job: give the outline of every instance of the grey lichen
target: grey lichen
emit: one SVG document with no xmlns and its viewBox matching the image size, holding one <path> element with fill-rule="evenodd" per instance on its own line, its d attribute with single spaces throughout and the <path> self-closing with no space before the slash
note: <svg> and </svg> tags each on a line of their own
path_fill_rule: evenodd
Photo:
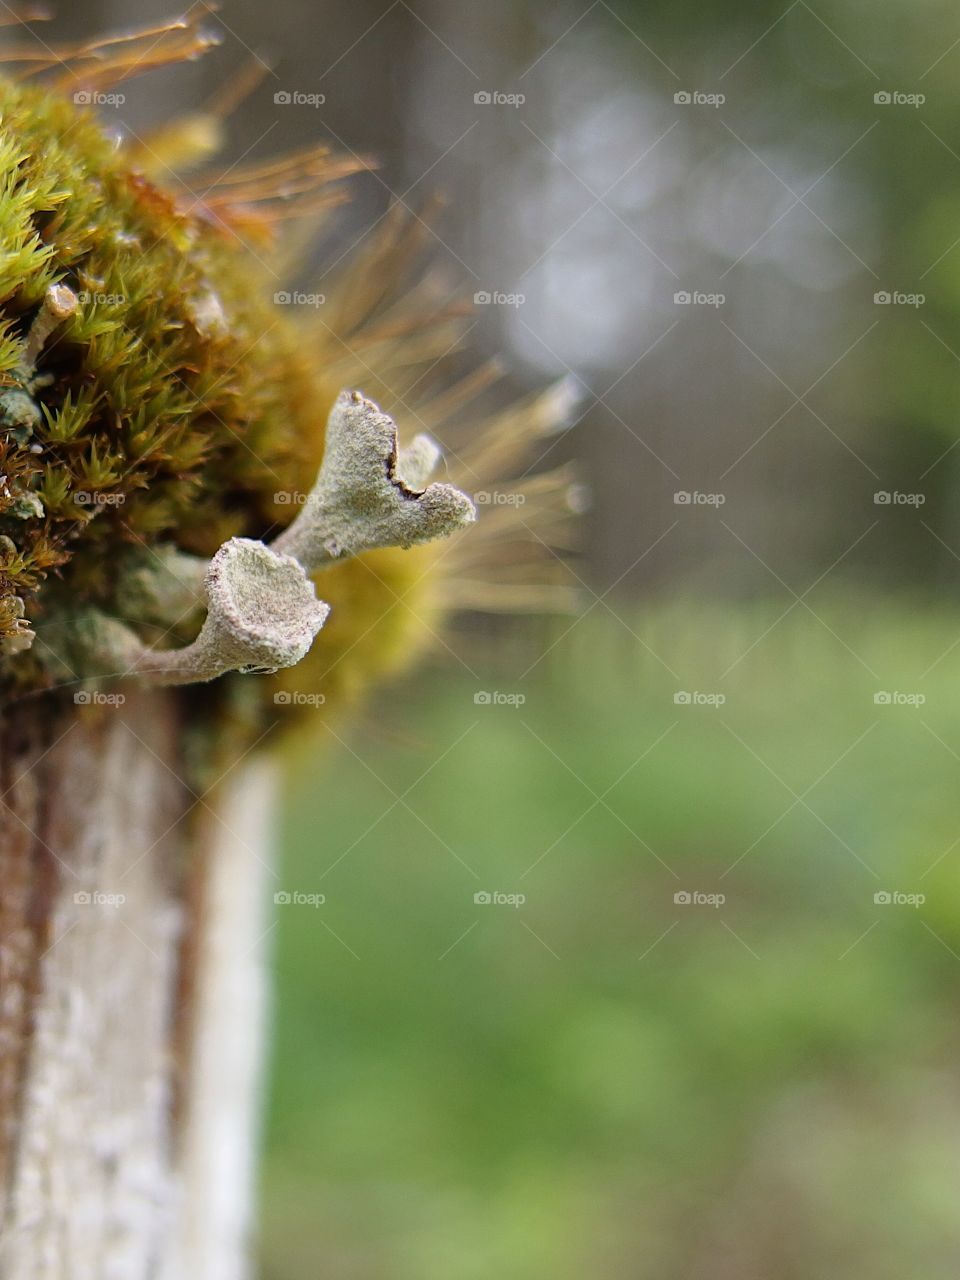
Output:
<svg viewBox="0 0 960 1280">
<path fill-rule="evenodd" d="M 40 308 L 24 339 L 18 365 L 13 374 L 15 385 L 0 392 L 0 428 L 13 434 L 19 443 L 25 444 L 42 419 L 41 411 L 34 398 L 34 393 L 44 382 L 37 374 L 36 366 L 40 355 L 52 334 L 61 323 L 76 312 L 79 298 L 66 286 L 58 284 L 48 287 Z"/>
<path fill-rule="evenodd" d="M 329 613 L 329 606 L 316 598 L 314 587 L 301 566 L 291 557 L 279 555 L 254 539 L 234 538 L 224 543 L 208 565 L 204 583 L 207 615 L 195 642 L 178 650 L 146 646 L 129 626 L 91 609 L 65 623 L 57 657 L 64 667 L 79 676 L 116 677 L 135 676 L 153 685 L 176 685 L 208 682 L 228 672 L 267 673 L 296 664 L 305 655 Z"/>
<path fill-rule="evenodd" d="M 36 365 L 43 349 L 58 326 L 77 311 L 78 297 L 66 286 L 58 284 L 48 287 L 40 308 L 24 338 L 18 363 L 12 374 L 15 384 L 0 391 L 0 429 L 20 445 L 30 446 L 36 452 L 40 446 L 31 445 L 31 439 L 42 418 L 42 412 L 35 397 L 36 392 L 49 381 L 48 377 L 38 375 Z M 17 482 L 10 483 L 4 475 L 0 480 L 7 503 L 6 514 L 15 519 L 43 519 L 45 512 L 39 496 L 31 489 Z M 30 647 L 28 642 L 17 648 L 18 639 L 31 634 L 24 628 L 15 638 L 13 647 L 8 643 L 3 647 L 6 654 Z"/>
<path fill-rule="evenodd" d="M 443 455 L 431 437 L 420 434 L 400 453 L 394 421 L 357 391 L 340 393 L 328 420 L 324 458 L 315 486 L 294 522 L 270 545 L 248 538 L 231 538 L 208 563 L 170 548 L 133 552 L 119 569 L 117 598 L 127 619 L 174 627 L 206 605 L 206 617 L 195 642 L 179 650 L 146 646 L 130 626 L 93 609 L 61 621 L 59 645 L 47 645 L 51 669 L 61 678 L 69 668 L 77 676 L 134 676 L 148 683 L 168 685 L 207 682 L 227 672 L 266 673 L 294 665 L 304 657 L 329 613 L 329 606 L 317 598 L 310 576 L 338 558 L 378 547 L 406 547 L 443 537 L 471 523 L 477 517 L 471 500 L 453 486 L 428 481 Z"/>
<path fill-rule="evenodd" d="M 469 498 L 450 484 L 426 483 L 439 458 L 439 449 L 429 437 L 418 435 L 405 453 L 398 454 L 397 429 L 392 419 L 356 390 L 339 395 L 328 420 L 324 459 L 314 487 L 293 523 L 273 544 L 275 550 L 294 556 L 311 573 L 337 559 L 379 547 L 397 546 L 405 548 L 447 536 L 476 520 L 475 508 Z"/>
<path fill-rule="evenodd" d="M 414 437 L 409 446 L 399 451 L 398 469 L 405 485 L 415 491 L 425 489 L 442 459 L 442 451 L 436 441 L 429 435 L 422 433 Z"/>
<path fill-rule="evenodd" d="M 131 550 L 123 558 L 118 568 L 116 594 L 117 608 L 123 616 L 171 627 L 188 621 L 192 614 L 203 607 L 205 580 L 210 562 L 179 550 L 170 543 L 155 547 L 139 547 Z"/>
<path fill-rule="evenodd" d="M 231 670 L 243 673 L 268 673 L 297 664 L 305 655 L 329 613 L 329 606 L 316 598 L 314 589 L 302 566 L 292 557 L 278 554 L 258 541 L 235 537 L 224 544 L 214 556 L 206 576 L 207 615 L 198 638 L 190 645 L 178 650 L 144 649 L 134 655 L 128 670 L 155 683 L 168 685 L 207 682 Z"/>
<path fill-rule="evenodd" d="M 39 312 L 28 332 L 23 349 L 22 366 L 32 374 L 41 352 L 52 334 L 62 321 L 66 320 L 77 311 L 78 299 L 70 288 L 62 284 L 54 284 L 47 289 Z"/>
</svg>

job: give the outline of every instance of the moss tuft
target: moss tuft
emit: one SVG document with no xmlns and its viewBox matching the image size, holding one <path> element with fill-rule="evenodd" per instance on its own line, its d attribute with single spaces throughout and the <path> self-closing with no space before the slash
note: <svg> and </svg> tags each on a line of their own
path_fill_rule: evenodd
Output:
<svg viewBox="0 0 960 1280">
<path fill-rule="evenodd" d="M 170 577 L 183 553 L 209 560 L 230 537 L 273 541 L 298 513 L 323 457 L 325 422 L 340 390 L 360 386 L 398 416 L 403 432 L 438 431 L 494 380 L 488 368 L 451 387 L 445 369 L 461 335 L 464 311 L 435 274 L 417 275 L 427 221 L 393 209 L 336 277 L 324 281 L 327 304 L 307 317 L 295 307 L 274 305 L 277 283 L 290 270 L 273 234 L 279 221 L 295 217 L 314 229 L 323 213 L 345 198 L 342 181 L 367 163 L 314 147 L 290 157 L 194 178 L 184 187 L 167 166 L 210 153 L 218 122 L 198 116 L 125 146 L 105 134 L 95 112 L 62 95 L 72 73 L 48 86 L 0 76 L 0 679 L 10 695 L 72 683 L 88 674 L 68 661 L 77 637 L 97 634 L 97 618 L 132 627 L 140 641 L 164 648 L 195 641 L 203 620 L 191 587 L 180 594 Z M 205 711 L 245 684 L 238 707 L 249 724 L 275 705 L 297 705 L 290 691 L 322 690 L 328 701 L 349 698 L 431 642 L 444 608 L 444 583 L 456 577 L 456 603 L 490 605 L 498 595 L 483 567 L 486 546 L 503 566 L 508 607 L 525 598 L 528 564 L 565 520 L 566 477 L 534 481 L 535 505 L 518 521 L 519 504 L 487 515 L 466 559 L 453 547 L 370 550 L 322 572 L 318 594 L 332 605 L 331 618 L 301 666 L 263 681 L 230 675 L 202 695 Z M 529 436 L 552 427 L 561 398 L 544 398 L 487 417 L 479 437 L 450 459 L 449 475 L 473 492 L 520 460 Z M 81 46 L 74 56 L 93 60 L 88 82 L 102 87 L 125 73 L 124 41 Z M 193 55 L 207 38 L 171 27 L 169 60 Z M 531 598 L 560 599 L 564 588 L 550 585 Z"/>
</svg>

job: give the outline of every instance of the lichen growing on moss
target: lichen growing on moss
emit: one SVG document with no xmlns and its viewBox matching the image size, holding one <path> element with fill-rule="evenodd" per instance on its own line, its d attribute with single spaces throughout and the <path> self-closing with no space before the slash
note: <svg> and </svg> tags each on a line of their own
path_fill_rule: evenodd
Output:
<svg viewBox="0 0 960 1280">
<path fill-rule="evenodd" d="M 50 86 L 0 75 L 0 677 L 9 695 L 84 679 L 65 636 L 91 633 L 90 615 L 132 627 L 142 643 L 170 647 L 195 640 L 204 616 L 186 593 L 173 615 L 149 596 L 178 596 L 174 567 L 181 553 L 209 560 L 231 537 L 272 541 L 297 517 L 323 458 L 327 415 L 344 385 L 395 398 L 389 384 L 434 365 L 457 341 L 463 308 L 439 303 L 432 279 L 415 277 L 423 229 L 395 209 L 328 287 L 324 313 L 308 321 L 272 301 L 286 264 L 271 235 L 279 218 L 313 219 L 343 197 L 343 181 L 366 163 L 315 147 L 291 157 L 180 183 L 168 167 L 180 151 L 194 159 L 196 118 L 178 141 L 175 129 L 126 147 L 105 133 L 95 111 L 74 101 L 77 85 L 104 86 L 135 66 L 136 39 L 126 38 L 64 52 Z M 265 702 L 278 687 L 321 685 L 333 695 L 350 692 L 414 653 L 432 633 L 443 606 L 443 564 L 455 568 L 456 604 L 494 603 L 490 578 L 453 548 L 418 547 L 404 551 L 376 548 L 324 571 L 320 595 L 333 606 L 333 618 L 301 666 L 263 686 Z M 514 465 L 530 435 L 550 428 L 563 406 L 549 395 L 489 418 L 459 457 L 465 487 L 472 490 Z M 523 534 L 517 506 L 492 513 L 472 559 L 491 546 L 514 548 L 500 561 L 505 603 L 515 604 L 528 563 L 564 516 L 565 474 L 531 483 L 548 518 L 533 536 Z M 402 403 L 411 430 L 436 430 L 486 388 L 494 374 L 487 368 L 451 387 L 429 390 Z M 190 55 L 203 43 L 192 23 L 169 27 L 170 47 L 151 56 L 154 63 Z M 553 582 L 541 587 L 541 599 L 564 591 Z"/>
<path fill-rule="evenodd" d="M 122 153 L 105 137 L 95 116 L 63 99 L 0 79 L 0 369 L 6 386 L 19 390 L 20 343 L 51 284 L 72 288 L 80 303 L 39 358 L 38 421 L 31 432 L 8 430 L 0 444 L 5 481 L 0 503 L 3 534 L 10 540 L 0 565 L 0 600 L 36 601 L 38 621 L 46 612 L 48 591 L 55 605 L 83 598 L 109 607 L 119 550 L 169 540 L 182 549 L 210 556 L 227 537 L 258 532 L 273 521 L 274 494 L 304 484 L 304 459 L 299 443 L 317 424 L 302 420 L 303 405 L 290 389 L 309 377 L 309 365 L 286 326 L 275 319 L 267 292 L 250 287 L 251 261 L 239 242 L 196 210 L 189 210 L 128 167 Z M 35 494 L 37 509 L 20 514 L 24 492 Z M 0 614 L 0 636 L 16 628 Z M 43 586 L 53 568 L 59 571 L 55 585 Z"/>
</svg>

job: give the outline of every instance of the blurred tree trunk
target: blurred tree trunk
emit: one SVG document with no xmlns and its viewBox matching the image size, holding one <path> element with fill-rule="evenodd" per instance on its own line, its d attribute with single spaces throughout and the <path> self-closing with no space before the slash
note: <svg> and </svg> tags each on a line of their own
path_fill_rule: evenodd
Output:
<svg viewBox="0 0 960 1280">
<path fill-rule="evenodd" d="M 264 777 L 236 777 L 206 800 L 187 787 L 177 700 L 168 693 L 133 692 L 123 704 L 51 710 L 41 701 L 11 707 L 2 726 L 0 875 L 0 1274 L 6 1280 L 236 1280 L 244 1274 L 261 998 L 258 965 L 264 859 L 251 855 L 264 835 Z M 225 821 L 220 813 L 237 801 L 243 806 Z"/>
</svg>

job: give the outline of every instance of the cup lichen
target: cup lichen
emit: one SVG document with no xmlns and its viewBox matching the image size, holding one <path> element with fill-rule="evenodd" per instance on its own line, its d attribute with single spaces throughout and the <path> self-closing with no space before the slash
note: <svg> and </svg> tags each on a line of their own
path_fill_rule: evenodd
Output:
<svg viewBox="0 0 960 1280">
<path fill-rule="evenodd" d="M 438 299 L 436 277 L 414 272 L 429 220 L 391 209 L 349 262 L 329 277 L 323 311 L 305 318 L 278 287 L 292 270 L 273 231 L 282 218 L 317 224 L 344 196 L 343 181 L 368 162 L 317 146 L 288 157 L 183 179 L 173 169 L 197 159 L 197 115 L 148 137 L 120 140 L 103 130 L 92 93 L 130 74 L 149 45 L 152 66 L 195 55 L 211 45 L 206 14 L 151 30 L 15 58 L 28 68 L 0 76 L 0 678 L 9 696 L 130 669 L 109 670 L 113 644 L 175 666 L 192 644 L 207 648 L 214 615 L 203 613 L 206 568 L 235 539 L 295 557 L 310 575 L 322 569 L 322 596 L 334 607 L 331 621 L 295 673 L 337 699 L 402 663 L 432 638 L 450 584 L 452 603 L 512 608 L 517 601 L 568 602 L 568 591 L 551 572 L 532 593 L 522 585 L 566 521 L 570 477 L 563 471 L 526 482 L 534 504 L 518 519 L 519 506 L 486 513 L 468 554 L 422 544 L 470 523 L 475 513 L 469 498 L 448 483 L 429 483 L 441 455 L 431 436 L 491 386 L 498 375 L 491 365 L 451 383 L 445 356 L 459 344 L 465 308 Z M 487 414 L 469 444 L 447 462 L 451 477 L 473 492 L 518 463 L 532 438 L 553 428 L 571 398 L 549 393 Z M 338 394 L 359 383 L 415 429 L 400 449 L 392 420 L 360 393 Z M 282 670 L 264 686 L 264 705 L 291 677 Z M 208 154 L 217 121 L 207 118 L 202 155 Z M 503 594 L 486 569 L 494 547 Z M 99 657 L 90 650 L 109 632 Z"/>
</svg>

